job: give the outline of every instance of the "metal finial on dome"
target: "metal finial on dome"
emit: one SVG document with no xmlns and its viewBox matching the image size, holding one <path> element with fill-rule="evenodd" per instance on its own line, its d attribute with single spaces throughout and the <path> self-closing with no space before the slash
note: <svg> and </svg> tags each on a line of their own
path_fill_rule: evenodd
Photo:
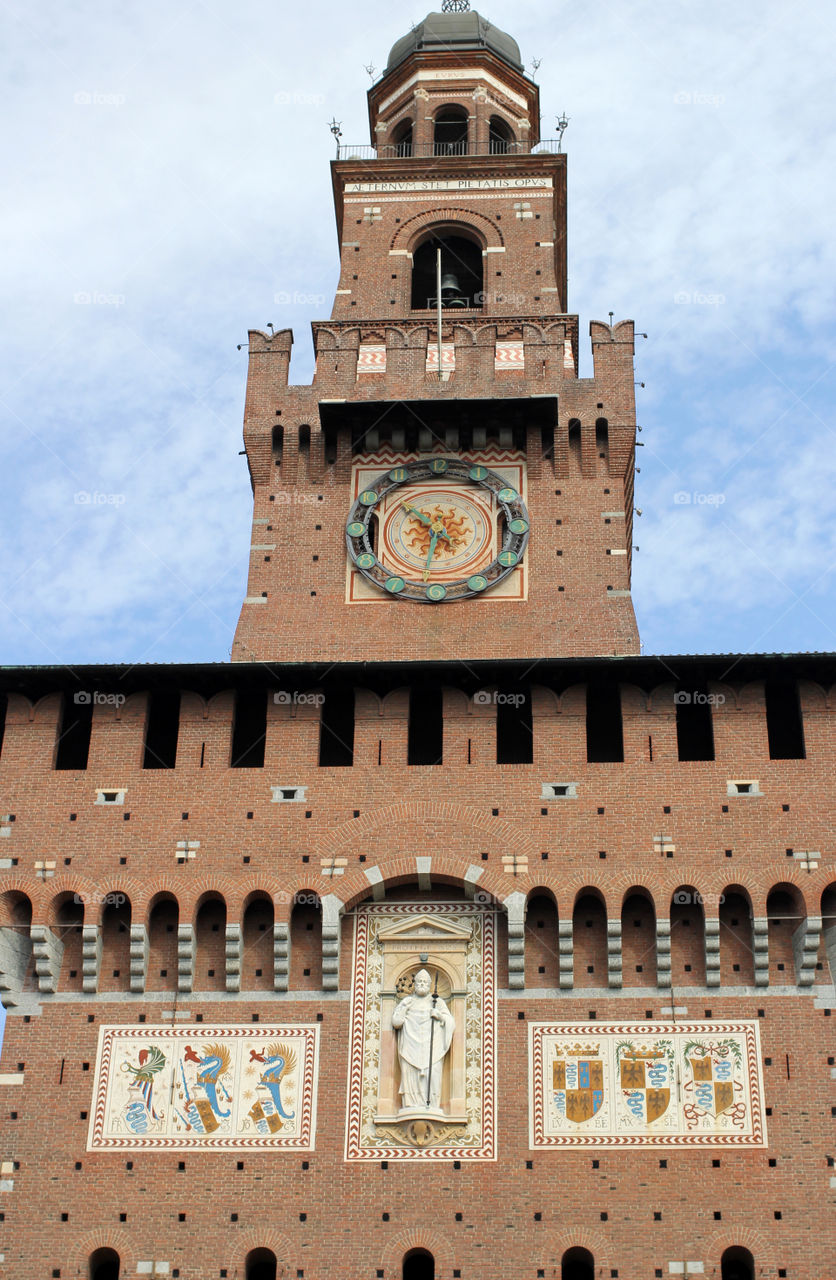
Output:
<svg viewBox="0 0 836 1280">
<path fill-rule="evenodd" d="M 470 10 L 470 0 L 443 0 L 442 7 L 442 12 L 466 12 Z"/>
</svg>

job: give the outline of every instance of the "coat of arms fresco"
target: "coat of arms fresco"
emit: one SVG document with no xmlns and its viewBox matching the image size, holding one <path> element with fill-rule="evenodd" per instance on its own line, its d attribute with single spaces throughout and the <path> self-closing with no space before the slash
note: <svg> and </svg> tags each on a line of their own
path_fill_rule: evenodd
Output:
<svg viewBox="0 0 836 1280">
<path fill-rule="evenodd" d="M 654 1024 L 529 1024 L 531 1147 L 607 1145 L 681 1146 L 698 1145 L 765 1146 L 766 1140 L 757 1022 Z"/>
</svg>

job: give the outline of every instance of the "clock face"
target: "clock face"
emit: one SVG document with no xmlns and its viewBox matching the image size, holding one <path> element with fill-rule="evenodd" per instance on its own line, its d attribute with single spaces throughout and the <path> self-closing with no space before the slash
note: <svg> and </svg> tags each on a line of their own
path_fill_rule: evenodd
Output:
<svg viewBox="0 0 836 1280">
<path fill-rule="evenodd" d="M 358 571 L 381 591 L 393 597 L 425 603 L 439 603 L 481 595 L 502 580 L 520 563 L 528 540 L 529 520 L 522 498 L 503 477 L 485 467 L 458 459 L 432 458 L 389 469 L 358 495 L 345 526 L 348 552 Z"/>
</svg>

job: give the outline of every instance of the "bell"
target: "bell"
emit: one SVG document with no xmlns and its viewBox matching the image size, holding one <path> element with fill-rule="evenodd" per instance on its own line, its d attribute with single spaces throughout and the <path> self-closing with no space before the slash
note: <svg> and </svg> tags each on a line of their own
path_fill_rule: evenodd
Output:
<svg viewBox="0 0 836 1280">
<path fill-rule="evenodd" d="M 461 288 L 457 277 L 454 273 L 448 272 L 441 277 L 441 297 L 443 306 L 464 306 L 466 301 L 461 292 Z"/>
</svg>

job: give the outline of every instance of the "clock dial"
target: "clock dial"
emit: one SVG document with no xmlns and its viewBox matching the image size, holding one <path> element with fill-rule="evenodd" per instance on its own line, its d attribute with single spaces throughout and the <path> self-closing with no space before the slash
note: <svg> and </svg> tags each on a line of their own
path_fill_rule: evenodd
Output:
<svg viewBox="0 0 836 1280">
<path fill-rule="evenodd" d="M 430 604 L 482 595 L 507 576 L 521 560 L 529 537 L 529 516 L 519 494 L 503 477 L 484 466 L 452 458 L 430 458 L 390 469 L 359 493 L 346 522 L 346 543 L 352 562 L 367 581 L 398 599 Z"/>
</svg>

